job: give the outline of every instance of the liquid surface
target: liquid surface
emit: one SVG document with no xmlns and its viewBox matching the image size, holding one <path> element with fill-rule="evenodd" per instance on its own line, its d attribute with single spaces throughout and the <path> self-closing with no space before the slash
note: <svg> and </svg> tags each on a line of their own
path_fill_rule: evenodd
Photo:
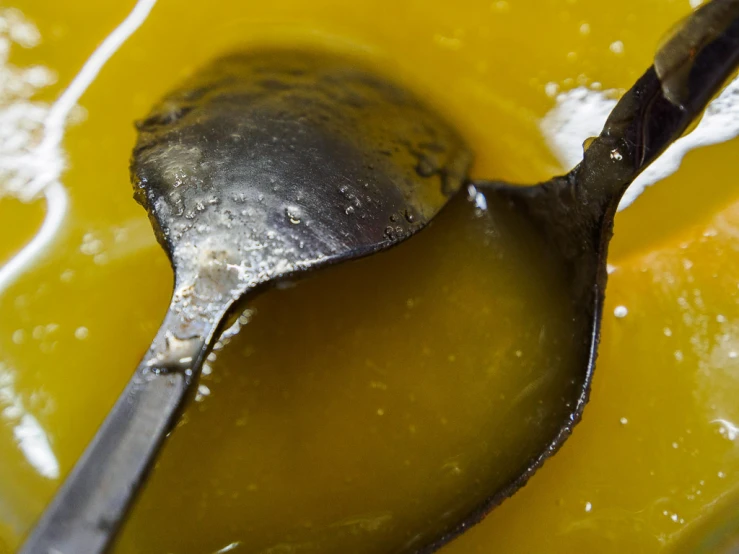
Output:
<svg viewBox="0 0 739 554">
<path fill-rule="evenodd" d="M 423 234 L 389 252 L 330 270 L 292 288 L 264 295 L 253 303 L 247 326 L 218 353 L 203 382 L 202 399 L 175 434 L 123 538 L 119 552 L 216 551 L 228 536 L 240 536 L 239 552 L 397 552 L 423 545 L 512 479 L 553 438 L 576 394 L 569 392 L 575 332 L 568 298 L 558 293 L 566 285 L 565 276 L 524 222 L 501 210 L 479 211 L 470 200 L 460 196 Z M 175 512 L 180 525 L 213 530 L 199 535 L 158 533 Z M 181 460 L 191 458 L 195 444 L 199 452 L 198 462 L 183 467 Z M 551 279 L 558 288 L 541 287 Z"/>
<path fill-rule="evenodd" d="M 166 308 L 172 276 L 141 209 L 131 200 L 126 163 L 135 138 L 131 123 L 186 74 L 214 56 L 245 42 L 309 42 L 346 49 L 374 60 L 445 110 L 479 154 L 475 175 L 533 183 L 559 171 L 538 130 L 539 119 L 555 104 L 545 89 L 550 82 L 563 89 L 600 82 L 604 88 L 628 87 L 650 62 L 662 32 L 690 11 L 688 2 L 663 0 L 590 5 L 566 0 L 438 3 L 357 1 L 350 11 L 339 1 L 246 3 L 226 1 L 191 5 L 161 0 L 142 29 L 116 55 L 81 101 L 87 119 L 69 130 L 65 142 L 70 165 L 62 180 L 71 197 L 71 212 L 51 254 L 0 295 L 0 453 L 0 552 L 13 550 L 76 460 L 147 347 Z M 502 249 L 477 253 L 474 207 L 467 213 L 450 214 L 417 240 L 385 255 L 331 271 L 258 301 L 250 323 L 216 356 L 196 403 L 174 435 L 122 537 L 118 552 L 264 552 L 341 551 L 404 536 L 408 520 L 465 491 L 475 492 L 475 466 L 496 448 L 479 439 L 502 412 L 485 387 L 520 387 L 530 375 L 489 373 L 503 359 L 525 370 L 535 342 L 525 301 L 515 322 L 499 319 L 503 305 L 536 275 L 513 263 L 500 273 Z M 739 486 L 736 399 L 739 389 L 738 267 L 733 261 L 739 248 L 739 185 L 731 162 L 739 145 L 731 142 L 689 154 L 680 172 L 652 188 L 617 219 L 604 329 L 591 403 L 569 443 L 524 488 L 445 552 L 664 552 L 710 518 L 715 502 Z M 43 89 L 38 100 L 52 100 L 99 42 L 132 8 L 128 1 L 109 6 L 78 0 L 64 3 L 19 1 L 14 4 L 37 24 L 43 40 L 35 49 L 13 49 L 12 62 L 22 67 L 39 62 L 57 72 L 57 84 Z M 31 203 L 0 242 L 4 260 L 36 232 L 43 208 Z M 20 214 L 12 199 L 2 199 L 0 213 Z M 454 231 L 453 218 L 472 227 Z"/>
</svg>

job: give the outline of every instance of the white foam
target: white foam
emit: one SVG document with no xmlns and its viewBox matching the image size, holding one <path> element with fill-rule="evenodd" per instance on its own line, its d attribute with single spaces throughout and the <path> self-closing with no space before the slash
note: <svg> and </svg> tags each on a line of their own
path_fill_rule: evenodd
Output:
<svg viewBox="0 0 739 554">
<path fill-rule="evenodd" d="M 30 48 L 41 39 L 35 27 L 16 10 L 5 10 L 0 15 L 0 97 L 0 199 L 4 195 L 12 195 L 24 201 L 31 201 L 43 194 L 47 207 L 46 217 L 38 233 L 16 256 L 0 268 L 0 293 L 8 286 L 48 248 L 64 222 L 68 208 L 68 196 L 60 180 L 66 164 L 62 144 L 65 128 L 79 99 L 95 79 L 104 65 L 122 45 L 144 22 L 157 0 L 139 0 L 125 20 L 110 33 L 88 59 L 77 75 L 51 107 L 27 100 L 51 80 L 43 68 L 17 69 L 6 63 L 11 40 Z"/>
<path fill-rule="evenodd" d="M 569 169 L 581 161 L 583 152 L 582 144 L 587 138 L 599 135 L 610 112 L 616 105 L 612 92 L 603 92 L 580 87 L 556 96 L 556 104 L 541 122 L 540 127 L 549 146 L 562 166 Z M 669 176 L 678 170 L 685 155 L 694 149 L 731 140 L 739 135 L 739 77 L 730 83 L 717 98 L 709 104 L 701 121 L 692 132 L 676 141 L 635 180 L 626 192 L 619 206 L 619 210 L 626 208 L 649 186 Z"/>
<path fill-rule="evenodd" d="M 58 461 L 52 449 L 48 436 L 34 415 L 28 411 L 22 398 L 15 388 L 15 373 L 5 365 L 0 362 L 0 417 L 12 425 L 14 438 L 30 465 L 34 467 L 39 474 L 49 479 L 57 479 L 61 473 Z"/>
<path fill-rule="evenodd" d="M 45 188 L 44 195 L 47 206 L 46 216 L 37 234 L 12 258 L 0 268 L 0 293 L 8 286 L 42 254 L 57 234 L 65 218 L 69 204 L 67 192 L 58 181 Z"/>
<path fill-rule="evenodd" d="M 66 123 L 70 113 L 82 95 L 96 78 L 102 68 L 112 56 L 146 19 L 157 0 L 139 0 L 131 12 L 118 27 L 113 30 L 90 56 L 74 79 L 50 109 L 44 123 L 44 135 L 35 153 L 46 164 L 38 164 L 36 174 L 22 192 L 24 199 L 32 199 L 46 187 L 58 180 L 64 167 L 59 162 L 64 159 L 60 149 Z"/>
<path fill-rule="evenodd" d="M 40 37 L 35 26 L 24 18 L 18 10 L 3 8 L 0 12 L 0 199 L 4 196 L 21 196 L 23 189 L 34 175 L 34 167 L 28 165 L 28 155 L 35 147 L 43 133 L 43 126 L 49 110 L 48 105 L 30 100 L 39 90 L 54 82 L 55 78 L 52 72 L 41 66 L 26 68 L 14 67 L 8 60 L 12 46 L 17 44 L 25 48 L 32 48 L 39 43 Z"/>
<path fill-rule="evenodd" d="M 69 204 L 68 195 L 60 180 L 65 164 L 62 142 L 65 128 L 80 97 L 94 80 L 103 66 L 125 41 L 145 20 L 157 0 L 140 0 L 129 15 L 103 42 L 90 57 L 77 76 L 51 107 L 29 100 L 41 88 L 53 82 L 53 77 L 47 69 L 39 67 L 17 68 L 7 63 L 12 42 L 28 48 L 38 45 L 40 37 L 36 28 L 15 9 L 0 10 L 0 196 L 14 196 L 27 202 L 43 195 L 47 206 L 46 216 L 37 234 L 9 261 L 0 268 L 0 293 L 24 272 L 51 244 L 65 220 Z M 12 423 L 14 437 L 27 460 L 41 476 L 58 480 L 60 473 L 59 464 L 46 433 L 36 417 L 26 409 L 22 397 L 15 389 L 14 374 L 0 362 L 0 417 Z"/>
<path fill-rule="evenodd" d="M 711 421 L 711 423 L 715 423 L 719 424 L 720 428 L 720 434 L 729 440 L 732 441 L 736 440 L 739 436 L 739 426 L 728 420 L 723 418 L 719 418 Z"/>
<path fill-rule="evenodd" d="M 60 470 L 58 461 L 51 447 L 48 437 L 36 418 L 31 413 L 25 413 L 13 429 L 14 436 L 29 463 L 43 476 L 50 479 L 58 479 L 60 475 Z"/>
</svg>

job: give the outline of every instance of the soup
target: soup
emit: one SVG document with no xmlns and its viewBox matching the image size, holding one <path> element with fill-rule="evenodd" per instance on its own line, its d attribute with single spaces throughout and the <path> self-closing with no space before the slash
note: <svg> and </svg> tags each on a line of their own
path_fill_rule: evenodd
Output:
<svg viewBox="0 0 739 554">
<path fill-rule="evenodd" d="M 563 279 L 516 226 L 461 199 L 418 237 L 385 254 L 329 270 L 257 299 L 244 318 L 242 331 L 219 348 L 202 378 L 199 396 L 174 433 L 121 536 L 115 552 L 385 552 L 413 546 L 481 494 L 510 449 L 525 449 L 531 435 L 520 415 L 557 397 L 545 368 L 567 368 L 567 309 L 543 287 Z M 466 137 L 478 155 L 474 175 L 532 183 L 562 170 L 538 126 L 558 92 L 585 86 L 591 90 L 627 88 L 649 63 L 662 31 L 689 11 L 690 5 L 662 0 L 591 6 L 566 0 L 438 3 L 358 1 L 349 8 L 334 0 L 307 3 L 290 0 L 255 6 L 225 0 L 204 5 L 160 0 L 143 26 L 112 59 L 80 102 L 85 111 L 64 138 L 69 166 L 63 177 L 71 207 L 51 249 L 0 295 L 0 452 L 0 552 L 17 546 L 86 445 L 148 345 L 166 308 L 172 275 L 142 210 L 132 201 L 127 165 L 134 138 L 133 122 L 188 73 L 234 46 L 315 45 L 366 59 L 441 109 Z M 617 217 L 603 336 L 591 403 L 570 441 L 526 486 L 469 533 L 444 548 L 448 552 L 668 551 L 712 513 L 714 503 L 736 487 L 737 390 L 736 272 L 732 268 L 738 218 L 731 161 L 736 141 L 691 153 L 678 172 L 646 192 Z M 11 61 L 21 68 L 41 63 L 57 73 L 57 83 L 39 90 L 38 100 L 53 100 L 98 43 L 132 8 L 131 2 L 105 8 L 80 0 L 60 6 L 50 2 L 15 2 L 44 38 L 36 48 L 13 47 Z M 0 256 L 6 260 L 38 231 L 45 205 L 2 198 L 0 210 L 7 231 L 0 241 Z M 513 430 L 503 445 L 485 439 L 505 423 Z"/>
</svg>

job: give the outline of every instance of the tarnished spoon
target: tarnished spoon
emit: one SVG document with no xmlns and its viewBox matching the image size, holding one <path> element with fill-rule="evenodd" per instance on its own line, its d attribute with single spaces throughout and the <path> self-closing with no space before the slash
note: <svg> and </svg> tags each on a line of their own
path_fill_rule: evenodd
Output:
<svg viewBox="0 0 739 554">
<path fill-rule="evenodd" d="M 550 444 L 542 444 L 538 454 L 522 463 L 518 472 L 512 472 L 509 481 L 501 486 L 455 527 L 418 552 L 432 552 L 479 521 L 492 509 L 523 486 L 544 461 L 559 449 L 581 417 L 588 398 L 597 352 L 607 276 L 607 255 L 615 214 L 621 197 L 636 177 L 688 129 L 739 66 L 739 0 L 712 0 L 693 13 L 655 55 L 654 63 L 619 101 L 598 137 L 586 141 L 583 161 L 565 175 L 534 186 L 525 187 L 484 180 L 468 182 L 469 195 L 481 195 L 483 203 L 510 214 L 518 221 L 526 220 L 559 256 L 570 281 L 570 288 L 561 292 L 570 296 L 575 315 L 575 356 L 579 361 L 569 397 L 562 397 L 562 420 L 556 423 Z"/>
<path fill-rule="evenodd" d="M 22 553 L 96 554 L 106 549 L 195 384 L 204 359 L 228 319 L 244 300 L 268 285 L 324 265 L 363 256 L 396 244 L 424 226 L 463 184 L 472 156 L 457 132 L 407 92 L 342 59 L 323 54 L 271 51 L 223 57 L 164 100 L 139 127 L 141 133 L 132 164 L 137 199 L 147 208 L 158 237 L 176 270 L 172 304 L 153 344 L 108 418 L 23 547 Z M 568 437 L 587 400 L 596 353 L 606 277 L 606 256 L 617 203 L 631 181 L 689 126 L 739 63 L 739 0 L 715 0 L 699 10 L 661 50 L 654 65 L 618 103 L 600 136 L 588 146 L 583 162 L 565 176 L 534 187 L 517 187 L 495 182 L 468 182 L 464 190 L 482 209 L 491 204 L 533 227 L 547 242 L 570 274 L 568 295 L 577 311 L 575 342 L 580 361 L 562 399 L 561 419 L 545 422 L 547 431 L 535 455 L 526 454 L 513 469 L 498 475 L 485 498 L 456 522 L 438 530 L 429 541 L 405 549 L 430 553 L 483 517 L 485 513 L 519 488 Z"/>
<path fill-rule="evenodd" d="M 161 102 L 139 126 L 140 137 L 133 153 L 132 170 L 136 198 L 147 210 L 157 236 L 173 264 L 175 283 L 170 307 L 152 345 L 118 401 L 22 550 L 27 553 L 92 554 L 105 551 L 163 442 L 195 388 L 202 364 L 236 306 L 267 286 L 309 270 L 376 252 L 398 243 L 422 228 L 460 187 L 471 163 L 471 152 L 455 130 L 411 94 L 339 57 L 313 52 L 267 51 L 227 56 L 215 62 Z"/>
</svg>

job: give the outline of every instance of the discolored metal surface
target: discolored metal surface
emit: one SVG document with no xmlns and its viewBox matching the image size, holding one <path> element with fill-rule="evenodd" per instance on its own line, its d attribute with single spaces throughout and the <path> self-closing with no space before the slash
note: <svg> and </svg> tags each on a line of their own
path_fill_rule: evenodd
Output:
<svg viewBox="0 0 739 554">
<path fill-rule="evenodd" d="M 203 256 L 219 256 L 225 263 L 239 265 L 240 279 L 252 287 L 271 278 L 331 261 L 370 253 L 400 241 L 425 225 L 461 185 L 471 162 L 471 152 L 455 130 L 408 92 L 360 68 L 353 61 L 323 53 L 278 51 L 233 54 L 214 62 L 165 99 L 138 126 L 141 135 L 133 155 L 132 170 L 137 200 L 147 208 L 163 245 L 170 254 L 178 274 L 199 270 Z"/>
</svg>

